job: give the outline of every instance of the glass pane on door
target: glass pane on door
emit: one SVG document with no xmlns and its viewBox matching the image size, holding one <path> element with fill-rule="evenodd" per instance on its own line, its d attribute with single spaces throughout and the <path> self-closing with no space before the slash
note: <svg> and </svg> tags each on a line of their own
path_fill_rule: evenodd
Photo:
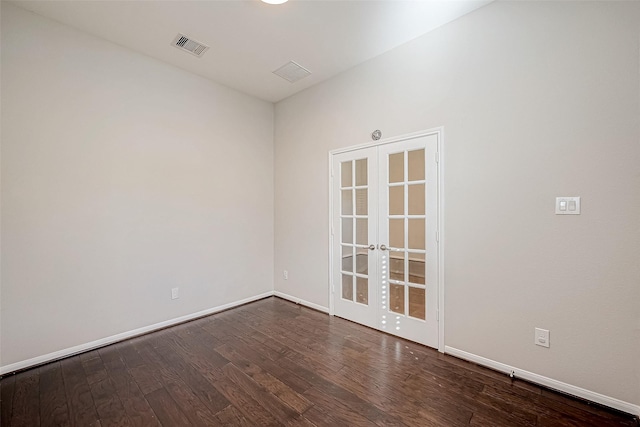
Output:
<svg viewBox="0 0 640 427">
<path fill-rule="evenodd" d="M 425 149 L 419 150 L 407 151 L 408 165 L 408 181 L 425 180 Z"/>
<path fill-rule="evenodd" d="M 342 277 L 342 285 L 341 283 L 342 288 L 341 290 L 342 298 L 348 300 L 352 301 L 353 299 L 353 276 L 351 275 L 343 274 Z"/>
<path fill-rule="evenodd" d="M 389 186 L 389 197 L 388 201 L 389 205 L 389 215 L 404 215 L 404 185 L 398 186 Z"/>
<path fill-rule="evenodd" d="M 341 292 L 342 299 L 368 306 L 369 300 L 369 258 L 368 254 L 369 238 L 369 221 L 368 210 L 369 198 L 368 173 L 368 158 L 363 158 L 341 162 L 340 169 L 341 174 L 340 181 L 340 220 L 341 228 L 340 235 L 342 287 Z"/>
<path fill-rule="evenodd" d="M 353 213 L 353 191 L 350 189 L 343 190 L 341 191 L 342 197 L 342 207 L 341 211 L 342 215 L 352 215 Z"/>
<path fill-rule="evenodd" d="M 404 251 L 392 251 L 389 256 L 389 273 L 390 279 L 402 282 L 404 281 L 405 273 Z"/>
<path fill-rule="evenodd" d="M 409 252 L 408 255 L 409 256 L 408 263 L 408 280 L 413 284 L 418 284 L 425 285 L 426 271 L 426 262 L 424 253 Z"/>
<path fill-rule="evenodd" d="M 393 218 L 395 219 L 389 219 L 389 246 L 393 248 L 404 248 L 404 238 L 405 234 L 404 225 L 404 218 L 400 219 Z"/>
<path fill-rule="evenodd" d="M 389 155 L 389 169 L 388 167 L 389 175 L 389 183 L 402 182 L 404 181 L 404 152 Z"/>
<path fill-rule="evenodd" d="M 357 277 L 356 282 L 356 302 L 363 304 L 368 304 L 368 282 L 367 278 Z"/>
<path fill-rule="evenodd" d="M 367 186 L 367 174 L 368 170 L 367 163 L 367 159 L 360 159 L 355 161 L 356 168 L 355 173 L 356 171 L 356 176 L 355 180 L 356 182 L 356 186 Z"/>
<path fill-rule="evenodd" d="M 351 273 L 353 272 L 353 246 L 342 246 L 342 272 Z"/>
<path fill-rule="evenodd" d="M 425 305 L 426 307 L 425 289 L 416 287 L 409 287 L 408 297 L 409 303 L 409 316 L 423 320 L 425 319 Z"/>
<path fill-rule="evenodd" d="M 425 250 L 425 218 L 409 218 L 408 221 L 408 236 L 409 248 L 414 249 Z"/>
<path fill-rule="evenodd" d="M 386 224 L 388 233 L 389 291 L 388 312 L 422 320 L 426 320 L 426 282 L 425 265 L 426 243 L 426 208 L 425 149 L 417 149 L 388 154 L 388 171 L 387 188 L 388 200 Z"/>
<path fill-rule="evenodd" d="M 356 218 L 356 244 L 361 245 L 367 246 L 368 242 L 368 218 Z"/>
<path fill-rule="evenodd" d="M 367 215 L 368 205 L 368 188 L 360 188 L 355 190 L 356 208 L 356 215 Z"/>
<path fill-rule="evenodd" d="M 353 242 L 353 219 L 351 218 L 342 218 L 341 225 L 342 223 L 342 232 L 341 234 L 342 238 L 341 243 L 344 244 L 348 244 Z"/>
<path fill-rule="evenodd" d="M 368 276 L 368 265 L 369 261 L 368 256 L 368 249 L 364 248 L 358 248 L 356 255 L 356 272 L 363 276 Z"/>
<path fill-rule="evenodd" d="M 341 167 L 341 187 L 345 188 L 346 187 L 350 187 L 352 184 L 352 164 L 351 160 L 346 162 L 342 162 Z"/>
<path fill-rule="evenodd" d="M 405 286 L 396 284 L 390 284 L 390 300 L 389 307 L 390 311 L 401 314 L 405 314 L 405 297 L 404 292 Z"/>
<path fill-rule="evenodd" d="M 413 184 L 408 186 L 408 215 L 425 215 L 425 184 Z"/>
</svg>

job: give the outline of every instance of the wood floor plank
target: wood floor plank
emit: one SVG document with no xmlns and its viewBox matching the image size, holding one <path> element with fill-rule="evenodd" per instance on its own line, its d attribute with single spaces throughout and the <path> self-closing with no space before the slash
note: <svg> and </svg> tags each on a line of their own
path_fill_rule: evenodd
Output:
<svg viewBox="0 0 640 427">
<path fill-rule="evenodd" d="M 183 410 L 190 422 L 194 426 L 209 426 L 217 424 L 216 414 L 207 407 L 191 389 L 183 383 L 173 382 L 165 386 L 169 394 L 173 399 Z"/>
<path fill-rule="evenodd" d="M 488 426 L 497 427 L 511 427 L 516 426 L 519 424 L 514 424 L 513 420 L 506 419 L 502 419 L 501 414 L 495 415 L 497 414 L 488 415 L 481 412 L 476 412 L 478 413 L 474 413 L 469 423 L 470 426 L 479 427 L 484 427 Z"/>
<path fill-rule="evenodd" d="M 144 361 L 135 349 L 133 344 L 138 340 L 135 339 L 123 341 L 114 345 L 114 348 L 118 350 L 121 356 L 122 360 L 128 368 L 133 368 L 145 365 L 144 364 Z"/>
<path fill-rule="evenodd" d="M 451 420 L 446 411 L 451 406 L 449 401 L 443 402 L 439 399 L 435 401 L 423 401 L 415 396 L 410 386 L 399 391 L 384 380 L 378 379 L 356 370 L 344 368 L 331 379 L 336 383 L 364 400 L 368 401 L 387 413 L 398 418 L 408 425 L 446 425 L 465 422 L 468 416 L 456 410 L 456 416 L 461 416 L 462 418 Z M 375 389 L 375 393 L 370 392 Z"/>
<path fill-rule="evenodd" d="M 112 380 L 108 377 L 90 384 L 90 388 L 102 426 L 129 426 L 131 425 L 123 405 L 119 398 Z"/>
<path fill-rule="evenodd" d="M 230 380 L 241 388 L 278 420 L 283 424 L 287 424 L 296 419 L 300 415 L 294 410 L 285 404 L 278 398 L 248 376 L 233 364 L 229 363 L 223 369 L 224 373 Z"/>
<path fill-rule="evenodd" d="M 277 298 L 272 297 L 72 357 L 0 379 L 0 420 L 2 427 L 59 425 L 80 426 L 203 426 L 218 425 L 241 426 L 404 426 L 429 427 L 482 426 L 502 427 L 579 426 L 639 426 L 633 417 L 572 398 L 411 342 Z"/>
<path fill-rule="evenodd" d="M 194 392 L 198 395 L 200 399 L 214 415 L 215 414 L 229 405 L 228 399 L 214 386 L 219 379 L 225 377 L 220 367 L 207 364 L 206 361 L 199 357 L 195 360 L 189 360 L 190 353 L 183 353 L 181 347 L 176 345 L 176 337 L 168 333 L 163 345 L 159 346 L 156 350 L 157 355 L 167 367 L 171 370 Z"/>
<path fill-rule="evenodd" d="M 164 351 L 168 351 L 161 345 L 159 349 L 154 347 L 152 341 L 147 341 L 136 344 L 135 348 L 148 366 L 153 366 L 155 371 L 157 374 L 156 378 L 160 384 L 166 388 L 167 385 L 175 382 L 183 382 L 179 374 L 170 367 L 160 355 L 160 352 Z"/>
<path fill-rule="evenodd" d="M 160 422 L 164 426 L 190 426 L 191 422 L 183 412 L 176 402 L 175 402 L 164 388 L 160 388 L 146 395 L 146 398 Z"/>
<path fill-rule="evenodd" d="M 536 426 L 538 421 L 538 416 L 535 410 L 529 407 L 520 406 L 504 400 L 490 396 L 484 393 L 480 393 L 474 396 L 473 403 L 464 405 L 473 409 L 474 416 L 482 415 L 486 415 L 494 420 L 521 426 Z"/>
<path fill-rule="evenodd" d="M 366 418 L 377 424 L 392 425 L 404 425 L 401 421 L 394 416 L 388 414 L 381 410 L 369 401 L 359 397 L 355 394 L 311 370 L 292 361 L 282 362 L 279 363 L 288 363 L 289 369 L 293 372 L 309 381 L 315 390 L 328 396 L 332 396 L 336 401 L 347 404 L 355 411 L 361 414 Z"/>
<path fill-rule="evenodd" d="M 582 407 L 575 406 L 566 404 L 567 400 L 577 401 L 561 395 L 557 393 L 557 399 L 551 399 L 543 395 L 535 396 L 529 399 L 518 394 L 514 393 L 512 389 L 504 388 L 498 388 L 494 386 L 486 386 L 485 391 L 488 395 L 509 401 L 511 404 L 526 408 L 537 413 L 539 417 L 539 423 L 541 418 L 551 420 L 560 418 L 573 419 L 583 423 L 583 425 L 595 425 L 603 427 L 610 427 L 624 425 L 635 425 L 633 424 L 628 424 L 629 420 L 623 422 L 619 419 L 615 419 L 611 413 L 601 414 L 594 414 Z"/>
<path fill-rule="evenodd" d="M 70 426 L 71 424 L 67 402 L 64 387 L 64 382 L 60 362 L 54 362 L 40 367 L 40 418 L 42 426 Z"/>
<path fill-rule="evenodd" d="M 545 400 L 549 399 L 558 401 L 562 405 L 572 406 L 583 411 L 589 412 L 595 415 L 607 417 L 611 411 L 601 405 L 581 399 L 577 399 L 567 398 L 567 396 L 549 389 L 541 389 L 539 394 L 541 395 L 540 399 Z M 532 388 L 536 387 L 534 384 L 523 381 L 516 381 L 516 383 L 523 383 Z M 640 425 L 639 421 L 638 425 Z"/>
<path fill-rule="evenodd" d="M 217 340 L 210 339 L 212 336 L 196 325 L 192 325 L 192 327 L 175 334 L 177 338 L 174 342 L 174 345 L 179 346 L 181 350 L 192 362 L 196 368 L 212 369 L 221 368 L 230 362 L 217 352 L 214 347 L 218 344 Z"/>
<path fill-rule="evenodd" d="M 115 346 L 110 346 L 99 350 L 105 368 L 113 384 L 116 389 L 116 393 L 122 403 L 130 424 L 137 427 L 148 426 L 158 426 L 160 425 L 154 412 L 133 378 L 128 372 L 119 352 Z"/>
<path fill-rule="evenodd" d="M 104 367 L 103 362 L 98 351 L 92 351 L 85 353 L 81 354 L 80 357 L 87 380 L 90 385 L 97 382 L 101 381 L 107 378 L 107 373 Z"/>
<path fill-rule="evenodd" d="M 119 387 L 127 382 L 131 377 L 124 362 L 120 353 L 115 345 L 111 345 L 98 350 L 105 369 L 108 375 L 112 380 L 115 386 Z"/>
<path fill-rule="evenodd" d="M 158 379 L 171 397 L 182 410 L 193 426 L 204 426 L 215 425 L 218 421 L 215 415 L 217 410 L 211 410 L 189 386 L 182 380 L 181 376 L 166 363 L 162 359 L 156 350 L 152 346 L 150 340 L 143 343 L 139 343 L 135 346 L 139 353 L 147 364 L 154 366 L 159 374 Z M 219 405 L 225 404 L 223 400 Z"/>
<path fill-rule="evenodd" d="M 90 389 L 79 356 L 75 356 L 61 360 L 60 364 L 63 376 L 65 389 L 71 424 L 81 426 L 96 426 L 100 425 L 98 416 Z"/>
<path fill-rule="evenodd" d="M 15 375 L 10 375 L 5 377 L 0 380 L 0 422 L 4 421 L 5 424 L 8 424 L 11 417 L 13 405 L 13 399 L 15 387 Z"/>
<path fill-rule="evenodd" d="M 228 407 L 221 411 L 215 416 L 219 424 L 225 426 L 250 427 L 255 425 L 248 420 L 247 420 L 241 412 L 233 406 L 229 405 Z"/>
<path fill-rule="evenodd" d="M 118 395 L 116 386 L 114 382 L 109 376 L 100 355 L 99 351 L 93 351 L 79 355 L 89 385 L 95 406 L 97 412 L 102 426 L 121 426 L 126 427 L 131 426 L 131 424 L 124 407 Z"/>
<path fill-rule="evenodd" d="M 316 405 L 308 410 L 305 414 L 304 418 L 310 421 L 314 425 L 321 427 L 331 427 L 343 425 L 347 425 L 345 420 L 338 418 L 334 412 L 319 405 Z M 371 422 L 367 420 L 363 421 L 367 423 Z"/>
<path fill-rule="evenodd" d="M 223 314 L 225 313 L 221 313 L 220 316 L 213 317 L 207 322 L 202 325 L 202 328 L 208 332 L 215 337 L 218 341 L 223 343 L 232 342 L 236 340 L 239 335 L 242 333 L 224 320 Z"/>
<path fill-rule="evenodd" d="M 274 395 L 284 403 L 300 414 L 304 413 L 308 408 L 312 406 L 312 403 L 275 377 L 258 366 L 247 362 L 242 368 L 244 373 L 246 374 L 268 391 Z"/>
<path fill-rule="evenodd" d="M 399 359 L 395 358 L 386 363 L 382 370 L 370 370 L 371 362 L 365 357 L 353 356 L 350 351 L 340 351 L 345 355 L 350 356 L 353 360 L 360 359 L 357 364 L 350 363 L 348 359 L 342 359 L 346 366 L 339 372 L 344 375 L 347 368 L 362 369 L 361 381 L 364 376 L 380 374 L 383 378 L 385 384 L 389 382 L 389 375 L 393 375 L 393 370 L 388 369 L 394 366 L 402 366 L 410 372 L 415 372 L 416 359 L 421 362 L 427 353 L 424 351 L 420 351 L 413 346 L 407 345 L 400 348 L 401 352 L 396 350 L 392 353 L 378 352 L 370 345 L 357 344 L 350 347 L 355 350 L 361 350 L 366 347 L 370 353 L 374 353 L 378 359 L 377 363 L 378 367 L 381 361 L 387 360 L 389 355 L 405 355 L 409 357 Z M 482 390 L 483 385 L 462 376 L 450 381 L 445 377 L 432 376 L 430 371 L 431 388 L 436 393 L 428 400 L 431 407 L 421 408 L 430 410 L 430 413 L 442 413 L 442 405 L 457 406 L 439 398 L 439 392 L 443 384 L 454 390 L 454 396 L 459 400 L 466 400 L 467 403 L 472 402 L 468 397 Z M 379 400 L 377 395 L 370 398 L 392 413 L 397 409 L 402 408 L 396 415 L 413 413 L 409 408 L 403 408 L 402 402 L 384 400 Z M 457 418 L 440 420 L 441 422 L 461 424 L 465 424 L 471 415 L 470 407 L 457 412 Z M 342 381 L 340 376 L 335 380 L 353 391 L 360 392 L 363 397 L 366 393 L 366 389 L 357 390 L 358 381 Z M 328 333 L 323 328 L 324 323 L 317 322 L 321 325 L 310 328 L 304 327 L 305 321 L 301 319 L 299 323 L 308 332 Z M 399 370 L 400 376 L 394 383 L 401 384 L 406 373 L 404 370 Z M 331 339 L 333 343 L 340 348 L 345 346 L 339 340 Z M 424 394 L 425 388 L 423 384 L 419 391 Z M 409 387 L 416 381 L 412 381 L 404 385 Z M 427 378 L 423 376 L 418 380 L 422 382 Z M 387 392 L 379 395 L 394 395 Z M 405 415 L 405 421 L 416 422 L 416 420 L 407 420 Z M 436 402 L 441 407 L 435 407 Z M 474 403 L 469 406 L 477 407 Z"/>
<path fill-rule="evenodd" d="M 215 383 L 215 387 L 223 394 L 234 407 L 256 426 L 281 426 L 280 422 L 262 406 L 250 396 L 241 388 L 230 380 L 226 379 L 221 379 Z"/>
<path fill-rule="evenodd" d="M 133 426 L 146 427 L 156 426 L 160 425 L 156 415 L 148 401 L 140 390 L 136 381 L 131 378 L 126 383 L 118 387 L 117 394 L 121 400 L 130 423 Z"/>
<path fill-rule="evenodd" d="M 40 367 L 33 370 L 17 374 L 15 380 L 15 388 L 13 398 L 11 421 L 9 422 L 14 426 L 31 426 L 40 424 L 40 403 L 39 394 L 40 378 L 39 373 Z"/>
<path fill-rule="evenodd" d="M 130 375 L 133 377 L 141 391 L 145 395 L 162 388 L 162 384 L 157 379 L 158 373 L 154 370 L 152 366 L 146 364 L 141 356 L 135 348 L 136 339 L 122 343 L 117 347 L 120 353 Z"/>
<path fill-rule="evenodd" d="M 524 381 L 517 381 L 502 373 L 489 369 L 483 367 L 474 363 L 448 355 L 442 354 L 438 352 L 433 356 L 425 359 L 425 369 L 428 373 L 428 365 L 435 364 L 445 369 L 450 372 L 472 377 L 485 384 L 495 385 L 498 387 L 508 386 L 514 393 L 520 393 L 524 396 L 531 396 L 534 394 L 541 395 L 541 387 L 535 385 Z"/>
<path fill-rule="evenodd" d="M 314 406 L 305 413 L 305 417 L 315 424 L 323 426 L 359 426 L 374 425 L 373 422 L 358 411 L 351 408 L 349 406 L 316 388 L 314 387 L 306 391 L 305 395 L 314 402 Z"/>
<path fill-rule="evenodd" d="M 224 344 L 216 349 L 217 351 L 236 364 L 236 366 L 249 365 L 249 364 L 257 366 L 277 378 L 284 384 L 295 392 L 301 394 L 312 386 L 308 382 L 284 368 L 263 356 L 261 351 L 263 347 L 257 343 L 252 345 L 241 342 L 237 342 L 233 345 Z"/>
<path fill-rule="evenodd" d="M 343 365 L 337 357 L 327 358 L 318 354 L 307 345 L 298 341 L 296 335 L 288 332 L 286 328 L 274 325 L 268 334 L 271 339 L 266 345 L 287 346 L 287 351 L 284 357 L 290 360 L 299 362 L 311 367 L 320 374 L 327 373 L 327 374 L 338 371 Z M 280 358 L 275 361 L 280 361 Z"/>
</svg>

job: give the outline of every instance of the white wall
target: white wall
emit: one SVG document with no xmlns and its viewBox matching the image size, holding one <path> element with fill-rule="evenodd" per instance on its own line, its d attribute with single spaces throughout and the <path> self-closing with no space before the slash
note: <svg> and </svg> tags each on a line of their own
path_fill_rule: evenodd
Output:
<svg viewBox="0 0 640 427">
<path fill-rule="evenodd" d="M 2 362 L 4 366 L 249 297 L 273 290 L 273 105 L 239 93 L 173 67 L 29 13 L 2 2 L 2 299 L 1 314 Z M 171 287 L 180 287 L 180 299 L 170 300 Z M 185 54 L 185 61 L 197 59 Z"/>
<path fill-rule="evenodd" d="M 369 142 L 369 133 L 378 128 L 386 138 L 444 125 L 445 136 L 445 285 L 446 345 L 636 405 L 640 404 L 640 236 L 639 52 L 640 4 L 636 2 L 496 2 L 328 81 L 276 104 L 275 171 L 275 290 L 326 307 L 328 303 L 328 150 Z M 554 216 L 555 196 L 582 196 L 582 216 Z M 551 329 L 551 349 L 534 346 L 534 327 Z M 289 270 L 289 280 L 282 280 L 282 269 Z"/>
</svg>

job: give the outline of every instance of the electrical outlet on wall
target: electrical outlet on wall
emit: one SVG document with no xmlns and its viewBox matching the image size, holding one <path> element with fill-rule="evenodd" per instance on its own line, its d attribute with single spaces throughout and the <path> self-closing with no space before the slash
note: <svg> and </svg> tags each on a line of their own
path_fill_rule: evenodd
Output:
<svg viewBox="0 0 640 427">
<path fill-rule="evenodd" d="M 180 298 L 179 297 L 179 288 L 177 287 L 171 289 L 171 298 L 172 300 Z"/>
<path fill-rule="evenodd" d="M 283 270 L 283 278 L 284 280 L 288 280 L 288 270 Z"/>
<path fill-rule="evenodd" d="M 538 328 L 535 328 L 535 344 L 541 346 L 549 348 L 550 346 L 550 334 L 549 330 L 542 329 Z"/>
</svg>

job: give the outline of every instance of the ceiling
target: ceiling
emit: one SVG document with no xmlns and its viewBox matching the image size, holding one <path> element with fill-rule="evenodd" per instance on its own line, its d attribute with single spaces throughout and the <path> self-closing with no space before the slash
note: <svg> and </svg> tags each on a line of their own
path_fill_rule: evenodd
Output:
<svg viewBox="0 0 640 427">
<path fill-rule="evenodd" d="M 419 0 L 347 1 L 333 0 L 317 1 L 293 0 L 281 5 L 268 5 L 257 0 L 199 1 L 54 1 L 13 1 L 15 5 L 105 39 L 267 101 L 276 102 L 340 73 L 487 4 L 493 0 Z M 311 71 L 311 75 L 295 83 L 291 83 L 271 73 L 291 59 Z M 200 59 L 170 45 L 178 32 L 211 47 Z"/>
</svg>

